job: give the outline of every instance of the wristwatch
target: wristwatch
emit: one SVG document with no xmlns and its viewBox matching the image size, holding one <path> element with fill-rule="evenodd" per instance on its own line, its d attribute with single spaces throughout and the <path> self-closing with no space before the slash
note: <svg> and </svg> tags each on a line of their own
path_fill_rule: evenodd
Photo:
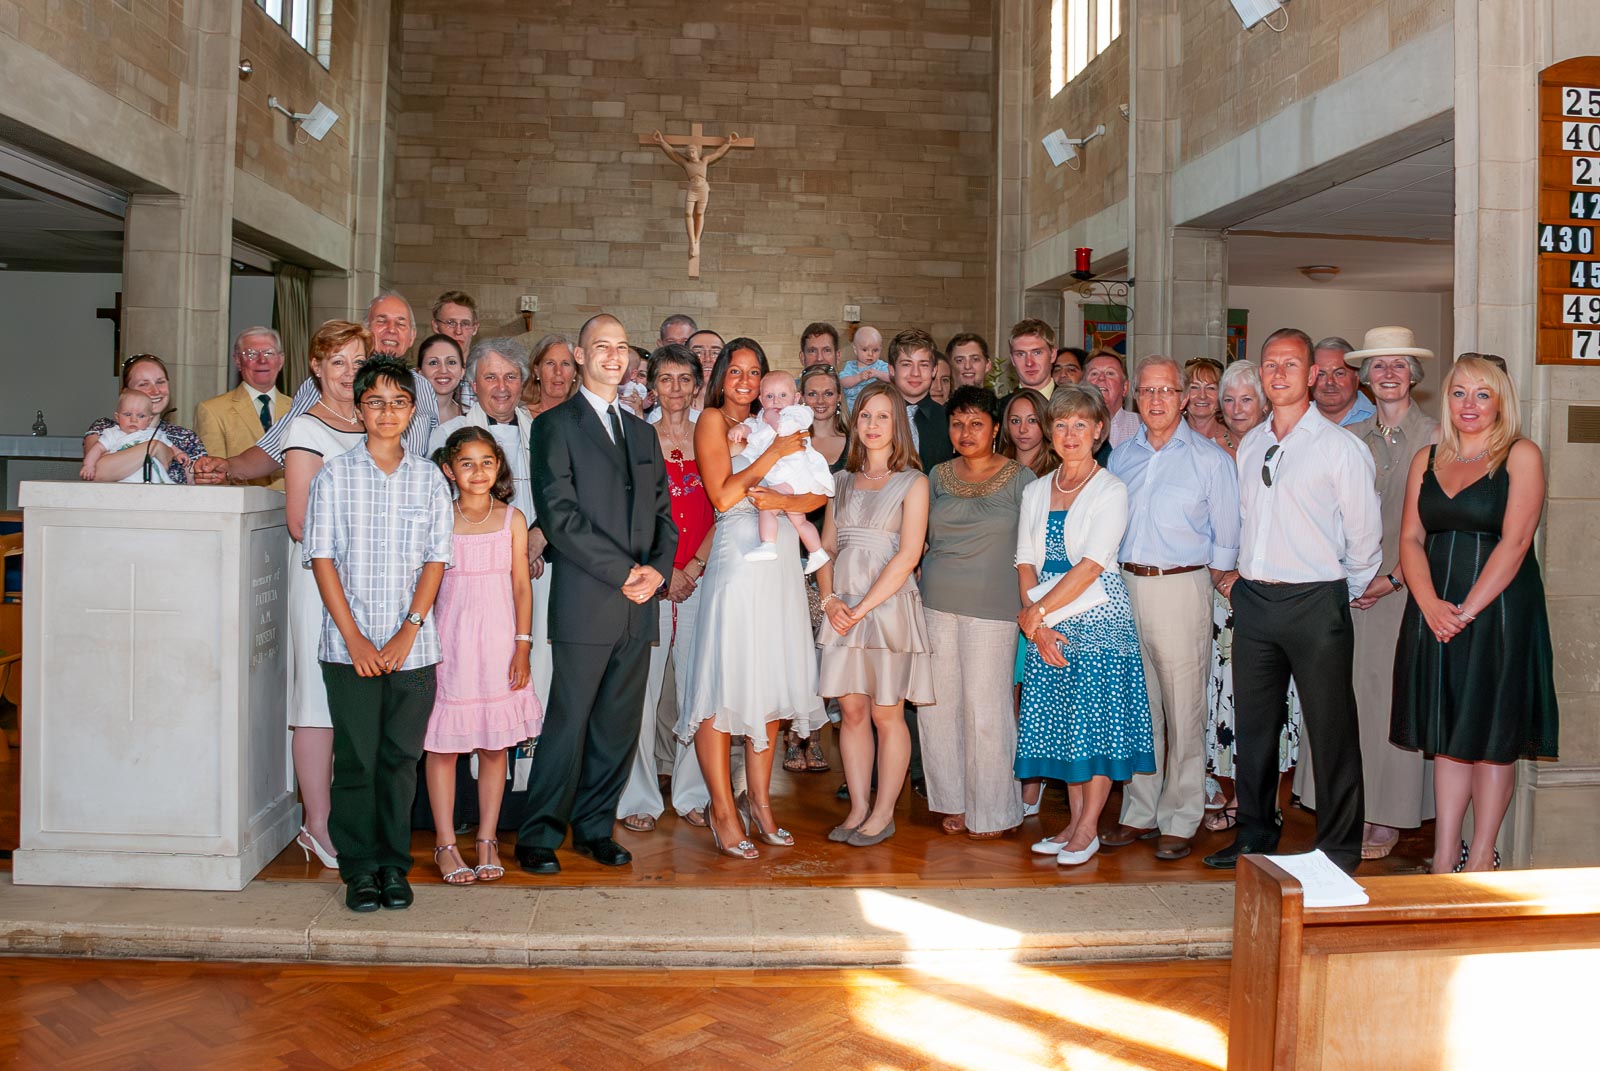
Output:
<svg viewBox="0 0 1600 1071">
<path fill-rule="evenodd" d="M 525 642 L 532 643 L 534 639 L 533 634 L 514 634 L 514 642 Z"/>
<path fill-rule="evenodd" d="M 1404 585 L 1391 573 L 1386 575 L 1386 579 L 1390 582 L 1395 592 L 1398 592 L 1403 589 Z"/>
<path fill-rule="evenodd" d="M 408 612 L 405 618 L 405 621 L 420 628 L 423 623 L 423 616 L 415 612 Z"/>
</svg>

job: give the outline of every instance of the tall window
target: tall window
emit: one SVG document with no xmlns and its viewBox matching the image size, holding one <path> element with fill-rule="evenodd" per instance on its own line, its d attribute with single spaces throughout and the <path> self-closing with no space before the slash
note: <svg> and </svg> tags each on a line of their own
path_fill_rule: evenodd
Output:
<svg viewBox="0 0 1600 1071">
<path fill-rule="evenodd" d="M 1121 33 L 1120 14 L 1121 0 L 1051 0 L 1051 54 L 1051 96 L 1056 95 Z"/>
<path fill-rule="evenodd" d="M 273 20 L 279 24 L 299 44 L 314 55 L 325 68 L 329 66 L 330 56 L 332 0 L 255 0 L 256 4 Z"/>
</svg>

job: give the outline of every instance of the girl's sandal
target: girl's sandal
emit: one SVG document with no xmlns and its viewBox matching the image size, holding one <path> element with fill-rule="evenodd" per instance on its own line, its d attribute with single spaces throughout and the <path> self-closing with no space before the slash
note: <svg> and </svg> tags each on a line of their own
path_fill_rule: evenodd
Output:
<svg viewBox="0 0 1600 1071">
<path fill-rule="evenodd" d="M 787 738 L 783 763 L 783 769 L 789 772 L 804 772 L 808 766 L 803 750 L 796 737 L 790 734 Z"/>
<path fill-rule="evenodd" d="M 948 815 L 941 822 L 941 831 L 947 835 L 957 835 L 968 832 L 964 819 L 964 815 Z"/>
<path fill-rule="evenodd" d="M 809 740 L 805 752 L 805 768 L 807 772 L 827 772 L 831 767 L 821 748 L 818 734 L 814 733 Z"/>
<path fill-rule="evenodd" d="M 1209 831 L 1220 832 L 1234 829 L 1238 823 L 1238 806 L 1236 802 L 1224 806 L 1220 809 L 1205 816 L 1203 820 L 1203 826 Z"/>
<path fill-rule="evenodd" d="M 474 883 L 478 878 L 474 870 L 466 866 L 460 855 L 456 845 L 452 844 L 436 846 L 433 852 L 434 860 L 440 871 L 444 883 L 452 885 L 462 885 Z M 445 864 L 440 861 L 441 853 L 451 853 L 446 859 L 453 857 L 454 866 L 447 871 Z"/>
<path fill-rule="evenodd" d="M 500 879 L 505 873 L 504 867 L 498 862 L 498 841 L 490 839 L 480 839 L 475 842 L 480 862 L 473 870 L 477 881 L 490 882 Z M 484 845 L 490 846 L 486 851 Z"/>
</svg>

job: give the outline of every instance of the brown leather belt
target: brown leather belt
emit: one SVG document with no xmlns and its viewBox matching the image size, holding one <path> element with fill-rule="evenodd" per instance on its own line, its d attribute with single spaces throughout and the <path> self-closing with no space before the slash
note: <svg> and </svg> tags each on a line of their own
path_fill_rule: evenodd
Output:
<svg viewBox="0 0 1600 1071">
<path fill-rule="evenodd" d="M 1193 565 L 1169 568 L 1162 568 L 1134 563 L 1123 562 L 1121 568 L 1125 571 L 1129 572 L 1138 577 L 1168 576 L 1188 573 L 1207 568 L 1207 565 Z"/>
</svg>

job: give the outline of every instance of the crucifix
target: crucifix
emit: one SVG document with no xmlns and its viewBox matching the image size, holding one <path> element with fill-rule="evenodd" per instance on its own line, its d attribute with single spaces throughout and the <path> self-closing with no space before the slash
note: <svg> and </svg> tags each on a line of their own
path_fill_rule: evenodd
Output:
<svg viewBox="0 0 1600 1071">
<path fill-rule="evenodd" d="M 138 607 L 137 565 L 129 562 L 129 596 L 127 608 L 85 608 L 84 613 L 99 615 L 126 615 L 128 628 L 126 657 L 128 661 L 127 682 L 128 720 L 132 724 L 135 713 L 135 671 L 137 663 L 138 616 L 142 614 L 156 616 L 179 616 L 179 611 L 142 609 Z"/>
<path fill-rule="evenodd" d="M 685 223 L 690 246 L 688 273 L 690 278 L 699 278 L 700 242 L 710 190 L 708 179 L 708 168 L 735 147 L 755 147 L 755 138 L 741 138 L 736 131 L 726 138 L 710 137 L 703 134 L 703 123 L 692 123 L 690 136 L 668 136 L 657 130 L 648 136 L 640 135 L 640 145 L 656 145 L 674 162 L 684 169 L 688 179 L 685 206 Z M 703 149 L 715 147 L 709 155 L 703 155 Z M 675 148 L 686 150 L 680 154 Z"/>
<path fill-rule="evenodd" d="M 106 308 L 97 308 L 95 317 L 112 321 L 114 335 L 113 356 L 113 374 L 120 375 L 121 371 L 120 364 L 120 319 L 122 308 L 122 292 L 115 294 L 114 306 Z"/>
</svg>

